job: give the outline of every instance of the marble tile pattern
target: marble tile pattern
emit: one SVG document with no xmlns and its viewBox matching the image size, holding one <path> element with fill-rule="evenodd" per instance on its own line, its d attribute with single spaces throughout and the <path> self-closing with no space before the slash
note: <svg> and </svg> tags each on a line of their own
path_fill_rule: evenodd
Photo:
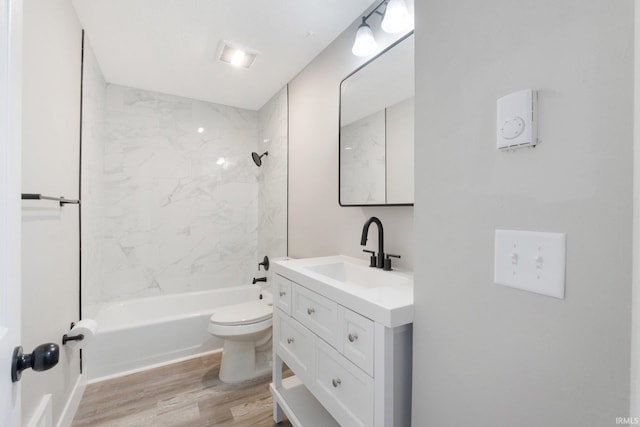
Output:
<svg viewBox="0 0 640 427">
<path fill-rule="evenodd" d="M 261 154 L 267 150 L 269 155 L 264 157 L 262 165 L 258 170 L 259 199 L 258 216 L 258 257 L 260 261 L 266 254 L 270 259 L 287 256 L 287 172 L 288 150 L 288 104 L 287 87 L 285 87 L 260 109 L 258 114 L 259 132 L 257 153 Z M 255 273 L 260 277 L 267 275 L 268 281 L 264 287 L 270 288 L 271 272 L 260 271 Z"/>
<path fill-rule="evenodd" d="M 87 305 L 130 298 L 225 287 L 250 283 L 256 265 L 258 238 L 258 175 L 260 171 L 252 162 L 250 153 L 255 150 L 258 139 L 258 112 L 109 84 L 106 89 L 104 128 L 106 135 L 103 153 L 100 196 L 88 193 L 86 203 L 101 208 L 84 217 L 83 227 L 97 227 L 100 238 L 99 248 L 86 248 L 99 252 L 101 262 L 94 274 L 88 273 L 90 280 L 85 283 Z"/>
<path fill-rule="evenodd" d="M 342 127 L 340 131 L 340 199 L 343 204 L 384 204 L 386 199 L 385 170 L 385 110 L 377 112 Z"/>
</svg>

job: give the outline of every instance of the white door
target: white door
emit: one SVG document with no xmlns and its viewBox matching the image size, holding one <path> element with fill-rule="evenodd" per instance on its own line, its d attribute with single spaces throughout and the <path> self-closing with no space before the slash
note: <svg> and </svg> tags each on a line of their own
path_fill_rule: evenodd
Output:
<svg viewBox="0 0 640 427">
<path fill-rule="evenodd" d="M 21 249 L 20 224 L 21 204 L 20 200 L 21 162 L 21 93 L 22 87 L 21 74 L 22 0 L 0 0 L 0 425 L 13 427 L 20 426 L 20 383 L 11 382 L 10 372 L 13 350 L 20 342 L 21 306 L 20 257 Z"/>
</svg>

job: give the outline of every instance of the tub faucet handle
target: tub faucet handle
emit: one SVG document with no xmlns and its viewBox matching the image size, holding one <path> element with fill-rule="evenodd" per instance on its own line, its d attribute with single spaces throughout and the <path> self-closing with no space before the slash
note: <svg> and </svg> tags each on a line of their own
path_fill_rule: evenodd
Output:
<svg viewBox="0 0 640 427">
<path fill-rule="evenodd" d="M 263 261 L 260 263 L 258 263 L 258 270 L 260 270 L 260 266 L 263 266 L 266 272 L 267 271 L 269 270 L 269 264 L 270 264 L 268 256 L 264 256 Z"/>
</svg>

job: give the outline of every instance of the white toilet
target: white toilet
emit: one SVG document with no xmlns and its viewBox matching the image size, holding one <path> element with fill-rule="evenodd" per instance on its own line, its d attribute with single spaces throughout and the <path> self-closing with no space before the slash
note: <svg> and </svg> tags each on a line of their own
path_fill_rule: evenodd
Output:
<svg viewBox="0 0 640 427">
<path fill-rule="evenodd" d="M 219 374 L 220 380 L 226 383 L 237 383 L 268 374 L 271 370 L 271 350 L 273 303 L 272 295 L 266 291 L 262 291 L 263 298 L 242 303 L 221 307 L 215 310 L 209 321 L 208 332 L 217 337 L 224 339 L 223 352 Z"/>
</svg>

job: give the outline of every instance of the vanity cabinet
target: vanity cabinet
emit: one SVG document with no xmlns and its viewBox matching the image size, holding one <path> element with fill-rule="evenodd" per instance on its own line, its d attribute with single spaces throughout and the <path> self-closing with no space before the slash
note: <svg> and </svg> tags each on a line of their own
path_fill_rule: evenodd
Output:
<svg viewBox="0 0 640 427">
<path fill-rule="evenodd" d="M 412 323 L 386 326 L 358 312 L 358 304 L 348 299 L 332 298 L 319 293 L 314 285 L 298 276 L 295 281 L 285 276 L 287 271 L 279 268 L 274 276 L 274 309 L 273 382 L 270 387 L 274 398 L 274 421 L 281 422 L 284 412 L 294 426 L 312 427 L 317 426 L 409 426 L 411 421 L 411 377 Z M 286 379 L 282 377 L 283 361 L 295 375 Z"/>
</svg>

